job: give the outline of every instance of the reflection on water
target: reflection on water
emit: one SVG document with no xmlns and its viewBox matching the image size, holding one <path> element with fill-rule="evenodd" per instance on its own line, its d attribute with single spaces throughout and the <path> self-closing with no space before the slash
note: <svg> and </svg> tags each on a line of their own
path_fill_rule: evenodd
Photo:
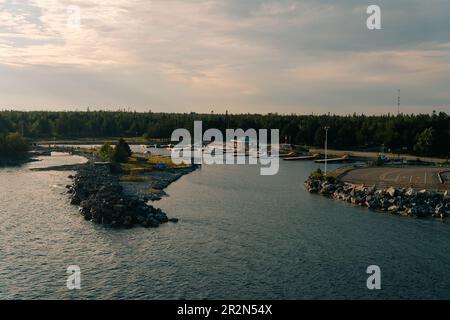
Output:
<svg viewBox="0 0 450 320">
<path fill-rule="evenodd" d="M 145 153 L 150 152 L 151 154 L 158 155 L 166 155 L 166 156 L 170 155 L 170 151 L 167 149 L 163 148 L 159 148 L 149 147 L 146 145 L 130 145 L 131 150 L 136 153 Z M 56 145 L 71 148 L 78 149 L 76 148 L 89 149 L 94 149 L 98 150 L 100 149 L 102 145 L 97 144 L 83 145 L 70 145 L 64 144 L 66 145 Z M 111 144 L 112 147 L 115 144 Z"/>
<path fill-rule="evenodd" d="M 56 152 L 52 152 L 52 157 L 46 156 L 35 157 L 39 161 L 31 162 L 26 164 L 22 167 L 24 170 L 38 168 L 44 168 L 49 167 L 60 166 L 68 164 L 79 164 L 86 163 L 87 159 L 81 156 L 73 155 L 73 156 L 66 153 Z"/>
<path fill-rule="evenodd" d="M 304 192 L 302 183 L 315 164 L 308 162 L 281 163 L 280 174 L 270 177 L 261 177 L 257 166 L 206 166 L 172 184 L 167 191 L 170 196 L 157 203 L 171 216 L 180 218 L 179 224 L 168 224 L 156 229 L 112 230 L 83 221 L 76 208 L 69 205 L 64 186 L 71 181 L 66 177 L 72 172 L 35 172 L 28 169 L 37 165 L 50 166 L 82 161 L 75 157 L 59 155 L 19 168 L 0 169 L 0 298 L 22 298 L 92 299 L 121 298 L 149 299 L 214 298 L 296 299 L 305 298 L 450 298 L 450 283 L 447 273 L 450 263 L 448 251 L 450 225 L 431 220 L 421 221 L 372 212 Z M 374 292 L 366 289 L 366 267 L 372 264 L 380 265 L 382 272 L 382 291 Z M 73 292 L 66 289 L 66 267 L 76 264 L 82 268 L 82 290 Z"/>
</svg>

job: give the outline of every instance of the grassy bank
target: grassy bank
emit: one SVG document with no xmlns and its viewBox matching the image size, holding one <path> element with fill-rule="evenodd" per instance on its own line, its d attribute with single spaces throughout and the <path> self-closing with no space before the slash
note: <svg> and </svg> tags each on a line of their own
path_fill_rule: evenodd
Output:
<svg viewBox="0 0 450 320">
<path fill-rule="evenodd" d="M 155 171 L 175 169 L 179 169 L 189 167 L 186 165 L 178 165 L 173 163 L 170 157 L 164 156 L 153 155 L 148 158 L 142 155 L 136 154 L 129 158 L 128 162 L 120 164 L 120 168 L 123 174 L 120 179 L 121 181 L 132 182 L 146 182 L 149 178 L 141 174 Z"/>
</svg>

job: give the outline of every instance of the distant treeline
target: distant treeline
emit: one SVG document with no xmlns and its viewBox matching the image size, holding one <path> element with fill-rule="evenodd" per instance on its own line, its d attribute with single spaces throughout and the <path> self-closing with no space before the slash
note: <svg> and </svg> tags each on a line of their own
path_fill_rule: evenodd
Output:
<svg viewBox="0 0 450 320">
<path fill-rule="evenodd" d="M 351 115 L 347 116 L 327 115 L 288 115 L 270 114 L 266 115 L 250 114 L 196 114 L 117 112 L 96 111 L 78 112 L 34 112 L 0 111 L 0 132 L 18 132 L 29 138 L 128 137 L 144 136 L 150 138 L 169 138 L 173 130 L 179 128 L 192 129 L 194 120 L 203 120 L 203 129 L 214 128 L 222 130 L 229 128 L 279 129 L 282 142 L 312 146 L 323 146 L 325 137 L 324 127 L 329 125 L 329 146 L 333 148 L 367 149 L 380 150 L 383 144 L 386 150 L 406 152 L 421 155 L 449 156 L 450 150 L 450 117 L 445 113 L 410 115 L 389 115 L 379 116 Z"/>
</svg>

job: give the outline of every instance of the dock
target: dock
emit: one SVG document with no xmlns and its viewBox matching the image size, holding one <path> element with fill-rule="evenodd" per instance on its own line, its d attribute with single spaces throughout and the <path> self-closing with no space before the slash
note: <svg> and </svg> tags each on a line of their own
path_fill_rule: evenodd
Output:
<svg viewBox="0 0 450 320">
<path fill-rule="evenodd" d="M 314 161 L 317 163 L 336 163 L 345 162 L 349 160 L 351 160 L 350 159 L 349 155 L 344 155 L 344 156 L 336 158 L 326 159 L 320 159 Z"/>
<path fill-rule="evenodd" d="M 299 161 L 314 160 L 316 159 L 321 155 L 317 154 L 313 154 L 315 155 L 306 156 L 288 157 L 283 158 L 284 161 Z"/>
</svg>

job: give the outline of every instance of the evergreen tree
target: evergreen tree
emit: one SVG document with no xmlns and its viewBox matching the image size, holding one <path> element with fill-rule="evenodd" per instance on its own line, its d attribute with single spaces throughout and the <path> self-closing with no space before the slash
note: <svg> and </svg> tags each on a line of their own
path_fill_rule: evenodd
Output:
<svg viewBox="0 0 450 320">
<path fill-rule="evenodd" d="M 131 150 L 129 146 L 124 139 L 119 139 L 119 140 L 112 153 L 111 158 L 112 161 L 118 163 L 125 163 L 129 160 L 128 159 L 132 154 Z"/>
</svg>

